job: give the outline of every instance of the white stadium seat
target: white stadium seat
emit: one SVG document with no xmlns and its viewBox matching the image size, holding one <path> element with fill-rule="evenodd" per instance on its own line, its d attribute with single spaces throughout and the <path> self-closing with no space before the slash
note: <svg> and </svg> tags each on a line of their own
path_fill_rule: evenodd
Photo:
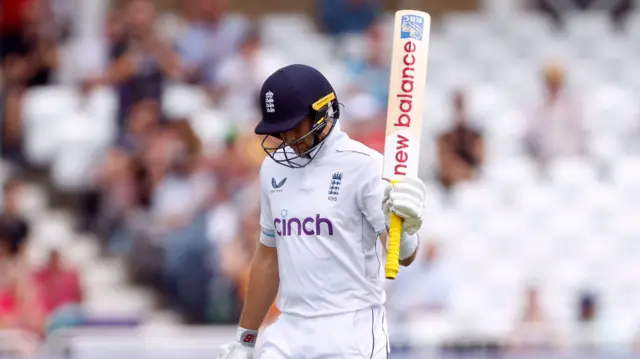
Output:
<svg viewBox="0 0 640 359">
<path fill-rule="evenodd" d="M 162 101 L 163 111 L 167 116 L 178 118 L 184 117 L 188 118 L 206 109 L 210 105 L 210 101 L 205 91 L 199 87 L 179 85 L 170 85 L 165 88 Z"/>
<path fill-rule="evenodd" d="M 604 11 L 591 11 L 587 12 L 579 11 L 580 12 L 569 13 L 566 17 L 566 29 L 569 36 L 576 40 L 593 41 L 593 38 L 599 36 L 605 36 L 614 32 L 613 24 L 609 13 Z"/>
<path fill-rule="evenodd" d="M 540 177 L 538 169 L 534 161 L 527 157 L 513 157 L 496 160 L 490 160 L 483 166 L 482 173 L 482 180 L 487 182 L 489 186 L 494 186 L 501 190 L 509 190 L 527 186 L 536 183 Z"/>
<path fill-rule="evenodd" d="M 191 124 L 195 132 L 203 143 L 207 152 L 213 151 L 221 145 L 226 137 L 232 129 L 225 113 L 212 109 L 205 109 L 194 114 L 191 118 Z"/>
<path fill-rule="evenodd" d="M 638 112 L 640 108 L 637 103 L 635 95 L 621 86 L 603 84 L 592 91 L 587 93 L 583 102 L 585 107 L 583 111 L 588 127 L 592 133 L 603 134 L 610 134 L 619 136 L 632 127 L 637 120 Z"/>
<path fill-rule="evenodd" d="M 612 177 L 614 184 L 619 186 L 626 187 L 635 187 L 640 186 L 640 157 L 629 157 L 619 159 L 613 164 Z"/>
<path fill-rule="evenodd" d="M 56 118 L 79 109 L 81 100 L 79 92 L 75 88 L 69 87 L 51 86 L 45 87 L 37 87 L 28 91 L 23 101 L 23 116 L 28 125 L 34 124 L 38 124 L 44 121 L 55 121 L 51 118 Z"/>
</svg>

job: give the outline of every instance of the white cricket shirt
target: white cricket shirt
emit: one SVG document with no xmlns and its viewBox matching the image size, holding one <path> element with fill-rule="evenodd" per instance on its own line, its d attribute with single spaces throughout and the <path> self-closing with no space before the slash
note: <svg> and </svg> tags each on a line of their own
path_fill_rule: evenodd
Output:
<svg viewBox="0 0 640 359">
<path fill-rule="evenodd" d="M 277 248 L 280 282 L 277 304 L 280 312 L 310 317 L 343 313 L 383 304 L 385 300 L 384 284 L 384 260 L 382 246 L 376 234 L 385 229 L 385 220 L 382 208 L 384 182 L 381 178 L 382 170 L 382 155 L 361 143 L 351 139 L 336 125 L 314 159 L 306 167 L 293 169 L 277 164 L 270 158 L 266 158 L 262 165 L 260 177 L 262 194 L 261 201 L 261 224 L 263 232 L 261 241 L 264 245 Z"/>
</svg>

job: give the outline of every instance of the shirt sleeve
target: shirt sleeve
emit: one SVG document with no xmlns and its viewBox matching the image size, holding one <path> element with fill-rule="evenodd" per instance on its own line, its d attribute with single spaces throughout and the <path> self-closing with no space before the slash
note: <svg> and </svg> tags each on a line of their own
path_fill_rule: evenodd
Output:
<svg viewBox="0 0 640 359">
<path fill-rule="evenodd" d="M 382 208 L 382 202 L 386 185 L 382 177 L 382 158 L 381 155 L 369 159 L 366 163 L 362 165 L 358 175 L 362 180 L 358 195 L 358 205 L 362 214 L 374 229 L 378 233 L 386 229 L 386 223 L 384 214 Z"/>
<path fill-rule="evenodd" d="M 263 167 L 260 174 L 260 186 L 261 198 L 260 221 L 261 229 L 260 242 L 264 245 L 270 247 L 276 247 L 275 232 L 273 222 L 273 218 L 271 213 L 271 209 L 268 195 L 267 190 L 264 185 L 263 175 L 264 169 Z"/>
</svg>

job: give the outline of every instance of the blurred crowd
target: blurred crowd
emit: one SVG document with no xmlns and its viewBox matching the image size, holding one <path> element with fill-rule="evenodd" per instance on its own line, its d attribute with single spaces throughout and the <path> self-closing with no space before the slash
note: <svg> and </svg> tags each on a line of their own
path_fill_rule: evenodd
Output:
<svg viewBox="0 0 640 359">
<path fill-rule="evenodd" d="M 98 34 L 71 36 L 78 26 L 73 20 L 74 9 L 69 2 L 54 0 L 11 0 L 2 3 L 2 142 L 2 155 L 5 160 L 20 169 L 33 167 L 25 157 L 21 103 L 30 88 L 55 84 L 76 85 L 86 96 L 99 87 L 113 87 L 118 95 L 117 138 L 93 172 L 93 189 L 83 196 L 82 229 L 94 232 L 103 240 L 105 254 L 127 257 L 134 280 L 157 290 L 167 305 L 182 314 L 188 323 L 231 323 L 237 320 L 247 278 L 248 265 L 259 236 L 256 180 L 264 154 L 252 130 L 258 114 L 256 94 L 263 80 L 271 73 L 288 62 L 277 52 L 263 47 L 257 27 L 246 19 L 227 13 L 227 0 L 194 0 L 174 2 L 173 12 L 159 12 L 159 2 L 147 0 L 104 2 L 103 27 Z M 186 118 L 173 118 L 162 112 L 163 92 L 167 83 L 181 83 L 200 87 L 205 90 L 211 102 L 233 116 L 235 124 L 221 143 L 204 143 Z M 319 4 L 326 31 L 336 34 L 369 28 L 381 10 L 378 1 L 330 1 Z M 367 63 L 353 63 L 354 71 L 369 81 L 374 81 L 381 101 L 385 96 L 386 68 L 380 51 L 373 51 L 377 58 Z M 359 124 L 362 136 L 381 150 L 382 105 L 376 102 L 361 118 L 378 121 L 374 127 Z M 10 219 L 12 231 L 12 254 L 28 237 L 26 220 Z M 51 292 L 48 266 L 35 276 L 44 283 L 43 292 Z M 69 288 L 69 302 L 81 302 L 80 288 Z M 59 253 L 52 249 L 49 267 L 56 268 Z M 11 215 L 11 196 L 5 196 L 4 211 Z M 63 56 L 62 46 L 72 50 L 72 56 Z M 368 88 L 361 82 L 355 82 L 361 90 Z M 11 181 L 6 184 L 9 192 L 15 186 Z"/>
<path fill-rule="evenodd" d="M 27 249 L 30 225 L 27 219 L 21 215 L 19 197 L 24 184 L 18 180 L 10 179 L 3 185 L 3 207 L 0 216 L 0 282 L 0 329 L 21 329 L 39 336 L 45 334 L 50 325 L 56 325 L 53 319 L 57 313 L 75 310 L 83 301 L 83 291 L 77 271 L 62 260 L 61 255 L 62 248 L 50 246 L 46 263 L 38 268 L 33 268 L 27 260 Z"/>
<path fill-rule="evenodd" d="M 114 87 L 118 97 L 117 139 L 94 168 L 92 190 L 83 194 L 83 230 L 92 231 L 103 241 L 104 254 L 126 257 L 135 281 L 156 290 L 166 306 L 182 314 L 188 323 L 236 323 L 244 296 L 249 264 L 259 236 L 259 205 L 258 172 L 264 156 L 260 143 L 252 131 L 258 115 L 256 94 L 262 81 L 272 72 L 288 62 L 279 52 L 262 46 L 260 33 L 254 23 L 228 13 L 226 0 L 178 0 L 172 13 L 161 13 L 153 0 L 132 0 L 106 5 L 102 32 L 75 42 L 75 57 L 62 59 L 59 47 L 66 43 L 73 28 L 73 11 L 64 0 L 6 0 L 0 10 L 2 93 L 2 157 L 14 166 L 27 169 L 31 166 L 24 155 L 21 99 L 31 87 L 59 83 L 73 84 L 87 93 L 104 86 Z M 13 203 L 21 181 L 13 178 L 4 185 L 0 253 L 0 292 L 0 328 L 20 327 L 42 332 L 45 315 L 66 305 L 82 303 L 82 290 L 75 271 L 60 264 L 59 252 L 53 247 L 47 265 L 34 273 L 21 259 L 30 228 Z M 349 61 L 350 82 L 342 98 L 348 98 L 343 126 L 353 137 L 378 150 L 383 148 L 389 65 L 381 27 L 376 20 L 382 10 L 379 1 L 355 0 L 330 0 L 319 2 L 318 26 L 333 37 L 352 32 L 365 32 L 368 42 L 365 57 Z M 531 113 L 525 144 L 542 169 L 553 158 L 588 155 L 580 99 L 565 89 L 565 70 L 560 63 L 552 63 L 541 71 L 540 81 L 546 85 L 542 102 Z M 451 303 L 451 275 L 441 253 L 446 251 L 436 239 L 425 238 L 421 259 L 390 287 L 389 307 L 399 318 L 417 312 L 444 312 Z M 466 94 L 462 88 L 451 95 L 454 126 L 444 131 L 437 139 L 437 181 L 446 189 L 477 177 L 485 159 L 484 135 L 468 117 Z M 211 102 L 235 118 L 224 139 L 216 143 L 205 143 L 186 118 L 174 118 L 162 112 L 163 91 L 167 83 L 184 83 L 204 88 Z M 513 331 L 516 346 L 555 346 L 562 340 L 539 307 L 538 291 L 534 286 L 525 292 L 522 320 Z M 579 322 L 584 324 L 585 338 L 590 335 L 598 307 L 597 294 L 585 293 L 578 298 Z M 270 320 L 278 314 L 274 306 Z"/>
</svg>

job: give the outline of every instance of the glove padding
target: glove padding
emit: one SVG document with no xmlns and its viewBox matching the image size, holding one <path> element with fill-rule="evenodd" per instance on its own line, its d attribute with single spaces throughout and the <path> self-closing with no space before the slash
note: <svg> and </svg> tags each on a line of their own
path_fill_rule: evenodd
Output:
<svg viewBox="0 0 640 359">
<path fill-rule="evenodd" d="M 391 211 L 403 219 L 403 232 L 409 235 L 413 235 L 422 227 L 422 216 L 426 191 L 426 187 L 422 180 L 417 177 L 409 176 L 405 176 L 398 182 L 394 184 L 388 183 L 385 189 L 383 201 L 383 210 L 388 224 Z"/>
<path fill-rule="evenodd" d="M 216 358 L 219 359 L 253 359 L 254 353 L 254 349 L 250 347 L 244 345 L 237 341 L 233 341 L 222 346 L 220 352 Z"/>
</svg>

